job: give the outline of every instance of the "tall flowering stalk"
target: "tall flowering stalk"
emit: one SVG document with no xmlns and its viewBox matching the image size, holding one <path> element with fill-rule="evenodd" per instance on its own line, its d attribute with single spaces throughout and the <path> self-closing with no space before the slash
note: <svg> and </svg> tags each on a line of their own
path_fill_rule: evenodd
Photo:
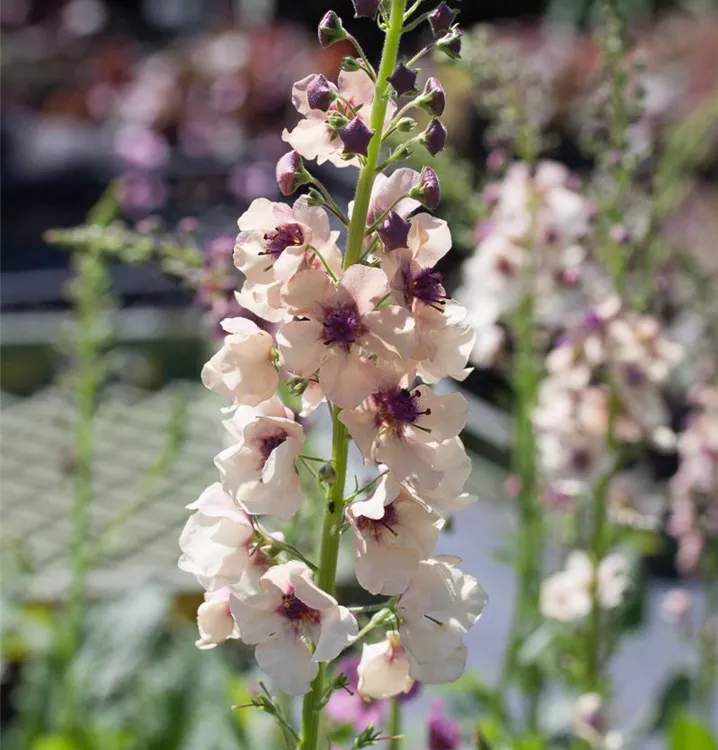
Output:
<svg viewBox="0 0 718 750">
<path fill-rule="evenodd" d="M 305 185 L 310 189 L 290 206 L 258 198 L 240 218 L 233 262 L 246 278 L 237 296 L 241 305 L 277 327 L 272 334 L 246 319 L 224 319 L 225 343 L 203 368 L 203 383 L 229 400 L 228 445 L 215 459 L 221 478 L 188 507 L 194 511 L 182 533 L 180 568 L 194 574 L 207 592 L 198 612 L 199 648 L 210 648 L 235 637 L 254 647 L 258 665 L 284 694 L 304 696 L 299 730 L 268 690 L 253 703 L 277 717 L 289 746 L 315 750 L 321 742 L 323 709 L 334 691 L 347 685 L 346 675 L 330 675 L 332 661 L 380 625 L 390 627 L 381 641 L 363 645 L 357 690 L 368 699 L 386 699 L 409 691 L 415 681 L 435 683 L 457 680 L 467 663 L 463 635 L 478 619 L 487 599 L 476 579 L 459 571 L 456 557 L 431 555 L 443 522 L 441 511 L 458 510 L 474 499 L 462 492 L 472 466 L 458 436 L 467 417 L 467 403 L 461 395 L 437 396 L 428 386 L 446 375 L 463 379 L 474 338 L 465 310 L 448 297 L 435 263 L 451 248 L 451 236 L 446 223 L 418 209 L 435 209 L 439 201 L 439 182 L 431 167 L 384 172 L 422 145 L 431 156 L 443 148 L 447 132 L 438 118 L 444 107 L 444 92 L 435 78 L 418 87 L 417 61 L 433 47 L 458 57 L 461 40 L 452 11 L 444 4 L 420 16 L 402 0 L 381 3 L 355 0 L 356 17 L 377 17 L 386 40 L 377 72 L 334 12 L 327 12 L 318 26 L 321 46 L 348 39 L 358 56 L 345 59 L 336 84 L 317 74 L 296 82 L 291 98 L 302 119 L 282 136 L 292 148 L 277 164 L 277 180 L 284 196 Z M 324 497 L 322 530 L 315 563 L 277 530 L 265 528 L 268 515 L 288 522 L 304 505 L 297 467 L 310 465 Z M 276 393 L 282 380 L 302 401 L 302 415 L 327 400 L 332 422 L 332 458 L 305 455 L 305 431 Z M 368 593 L 387 598 L 383 604 L 349 609 L 334 598 L 340 542 L 345 531 L 353 538 L 357 581 Z M 359 169 L 355 195 L 346 213 L 304 165 L 304 159 Z M 402 32 L 427 20 L 435 40 L 410 61 L 398 62 Z M 348 449 L 353 439 L 374 477 L 347 496 Z M 414 131 L 417 122 L 408 113 L 421 108 L 432 116 L 428 126 L 382 158 L 382 147 L 390 133 Z M 355 739 L 354 748 L 375 744 L 382 735 L 370 726 Z M 344 253 L 338 248 L 340 233 L 331 228 L 328 211 L 346 228 Z"/>
</svg>

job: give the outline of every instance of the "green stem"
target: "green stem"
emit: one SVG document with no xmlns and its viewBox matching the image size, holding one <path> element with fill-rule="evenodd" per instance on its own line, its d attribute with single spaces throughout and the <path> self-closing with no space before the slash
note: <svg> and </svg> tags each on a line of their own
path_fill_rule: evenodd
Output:
<svg viewBox="0 0 718 750">
<path fill-rule="evenodd" d="M 388 85 L 387 80 L 395 68 L 402 31 L 403 17 L 406 0 L 392 0 L 390 21 L 387 29 L 381 61 L 376 82 L 375 96 L 370 115 L 370 129 L 374 132 L 367 150 L 367 155 L 358 179 L 343 264 L 344 270 L 361 259 L 367 216 L 379 155 L 388 101 L 387 92 Z M 316 580 L 318 587 L 332 595 L 334 591 L 341 529 L 344 513 L 348 444 L 348 432 L 339 418 L 340 409 L 332 407 L 332 460 L 336 473 L 336 478 L 331 486 L 324 518 L 319 557 L 320 568 Z M 324 696 L 326 665 L 320 662 L 317 675 L 313 681 L 310 692 L 304 698 L 302 713 L 301 750 L 317 750 L 318 745 L 321 713 L 321 702 Z"/>
<path fill-rule="evenodd" d="M 388 734 L 391 738 L 389 741 L 389 750 L 400 750 L 403 743 L 401 708 L 402 704 L 398 697 L 394 697 L 391 702 L 391 711 L 388 728 Z"/>
<path fill-rule="evenodd" d="M 709 721 L 715 702 L 716 689 L 718 685 L 718 635 L 715 624 L 718 620 L 718 546 L 710 547 L 712 541 L 708 541 L 708 547 L 704 554 L 703 566 L 704 582 L 706 589 L 706 597 L 701 627 L 698 636 L 699 667 L 696 683 L 696 694 L 699 709 Z"/>
<path fill-rule="evenodd" d="M 366 159 L 358 180 L 353 210 L 349 228 L 344 263 L 344 269 L 356 263 L 360 260 L 368 210 L 379 156 L 388 101 L 387 90 L 388 86 L 387 79 L 392 73 L 396 65 L 402 29 L 403 16 L 406 0 L 391 0 L 391 16 L 385 39 L 382 57 L 377 77 L 375 95 L 371 110 L 369 127 L 374 133 L 368 147 Z"/>
</svg>

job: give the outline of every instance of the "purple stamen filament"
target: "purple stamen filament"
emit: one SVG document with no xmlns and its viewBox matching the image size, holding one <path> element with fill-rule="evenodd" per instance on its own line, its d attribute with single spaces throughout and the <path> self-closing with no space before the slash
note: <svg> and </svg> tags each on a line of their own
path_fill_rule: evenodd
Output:
<svg viewBox="0 0 718 750">
<path fill-rule="evenodd" d="M 406 426 L 411 425 L 426 432 L 431 432 L 428 428 L 422 427 L 416 424 L 416 420 L 421 416 L 432 414 L 430 408 L 420 412 L 419 407 L 420 390 L 416 389 L 413 393 L 407 389 L 399 388 L 374 394 L 373 398 L 377 407 L 375 422 L 378 427 L 388 427 L 396 433 L 401 435 Z"/>
<path fill-rule="evenodd" d="M 304 242 L 304 234 L 300 225 L 296 223 L 290 223 L 281 225 L 264 235 L 266 251 L 261 255 L 270 255 L 275 262 L 287 247 L 294 246 L 301 246 Z"/>
<path fill-rule="evenodd" d="M 366 333 L 366 328 L 354 304 L 327 310 L 323 321 L 322 340 L 326 346 L 336 345 L 348 352 L 352 344 Z"/>
</svg>

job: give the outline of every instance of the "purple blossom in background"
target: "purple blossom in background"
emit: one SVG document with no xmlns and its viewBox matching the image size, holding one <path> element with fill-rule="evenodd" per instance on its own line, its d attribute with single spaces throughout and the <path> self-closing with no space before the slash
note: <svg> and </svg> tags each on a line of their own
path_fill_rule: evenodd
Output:
<svg viewBox="0 0 718 750">
<path fill-rule="evenodd" d="M 341 724 L 351 724 L 358 733 L 370 726 L 379 727 L 387 715 L 387 701 L 366 701 L 358 692 L 358 676 L 357 669 L 359 662 L 359 656 L 352 655 L 346 657 L 340 661 L 337 667 L 337 673 L 342 672 L 347 676 L 348 680 L 347 688 L 353 695 L 343 689 L 333 692 L 326 707 L 326 713 L 332 721 Z"/>
<path fill-rule="evenodd" d="M 127 165 L 144 170 L 155 170 L 165 166 L 169 159 L 169 147 L 164 137 L 150 128 L 136 124 L 131 124 L 121 128 L 116 134 L 114 142 L 116 153 Z"/>
<path fill-rule="evenodd" d="M 227 179 L 228 190 L 240 201 L 249 202 L 257 198 L 266 196 L 273 197 L 277 195 L 277 185 L 275 175 L 275 164 L 267 161 L 258 161 L 251 164 L 238 165 L 231 170 Z"/>
<path fill-rule="evenodd" d="M 153 175 L 136 172 L 126 172 L 119 178 L 119 198 L 124 211 L 130 215 L 147 214 L 163 206 L 167 199 L 167 190 L 164 181 Z"/>
<path fill-rule="evenodd" d="M 428 750 L 455 750 L 459 747 L 461 740 L 461 731 L 458 724 L 444 715 L 443 705 L 441 701 L 436 701 L 432 705 L 430 718 L 428 724 Z"/>
</svg>

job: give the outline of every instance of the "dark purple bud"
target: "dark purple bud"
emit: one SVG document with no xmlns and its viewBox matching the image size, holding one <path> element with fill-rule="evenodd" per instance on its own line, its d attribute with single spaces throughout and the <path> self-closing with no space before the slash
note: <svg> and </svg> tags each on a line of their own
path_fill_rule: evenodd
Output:
<svg viewBox="0 0 718 750">
<path fill-rule="evenodd" d="M 455 18 L 455 12 L 444 3 L 441 3 L 429 16 L 429 21 L 434 37 L 438 37 L 448 32 Z"/>
<path fill-rule="evenodd" d="M 462 34 L 458 28 L 453 28 L 448 34 L 440 39 L 436 43 L 436 48 L 442 51 L 453 59 L 460 59 Z"/>
<path fill-rule="evenodd" d="M 422 108 L 430 114 L 436 117 L 440 116 L 444 112 L 446 102 L 444 90 L 437 78 L 431 76 L 427 81 L 418 103 Z"/>
<path fill-rule="evenodd" d="M 311 109 L 326 111 L 335 99 L 335 93 L 326 77 L 320 74 L 313 75 L 306 88 L 307 101 Z"/>
<path fill-rule="evenodd" d="M 278 160 L 276 167 L 276 178 L 281 193 L 286 196 L 290 195 L 296 191 L 299 187 L 308 181 L 309 175 L 304 168 L 302 160 L 298 153 L 292 150 L 287 153 Z"/>
<path fill-rule="evenodd" d="M 416 85 L 417 71 L 408 68 L 402 64 L 398 64 L 391 76 L 387 79 L 394 89 L 399 97 L 416 91 Z"/>
<path fill-rule="evenodd" d="M 443 150 L 446 143 L 447 131 L 439 119 L 433 119 L 422 136 L 422 140 L 426 148 L 433 157 Z"/>
<path fill-rule="evenodd" d="M 419 200 L 422 205 L 430 210 L 436 210 L 440 201 L 440 186 L 438 177 L 436 173 L 431 167 L 425 166 L 422 169 L 419 183 L 409 192 L 409 197 Z"/>
<path fill-rule="evenodd" d="M 359 117 L 356 117 L 344 127 L 338 130 L 338 134 L 344 145 L 344 154 L 357 154 L 367 156 L 367 149 L 373 135 L 373 133 L 364 123 Z"/>
<path fill-rule="evenodd" d="M 363 17 L 374 18 L 377 14 L 380 3 L 380 0 L 352 0 L 355 12 L 355 17 L 358 18 Z"/>
<path fill-rule="evenodd" d="M 343 27 L 341 20 L 335 12 L 330 10 L 322 18 L 319 23 L 318 30 L 318 37 L 321 48 L 326 48 L 337 42 L 341 41 L 347 38 L 347 34 Z"/>
<path fill-rule="evenodd" d="M 387 216 L 377 230 L 380 237 L 387 252 L 398 248 L 403 248 L 407 246 L 408 236 L 411 224 L 396 213 L 392 211 Z"/>
</svg>

